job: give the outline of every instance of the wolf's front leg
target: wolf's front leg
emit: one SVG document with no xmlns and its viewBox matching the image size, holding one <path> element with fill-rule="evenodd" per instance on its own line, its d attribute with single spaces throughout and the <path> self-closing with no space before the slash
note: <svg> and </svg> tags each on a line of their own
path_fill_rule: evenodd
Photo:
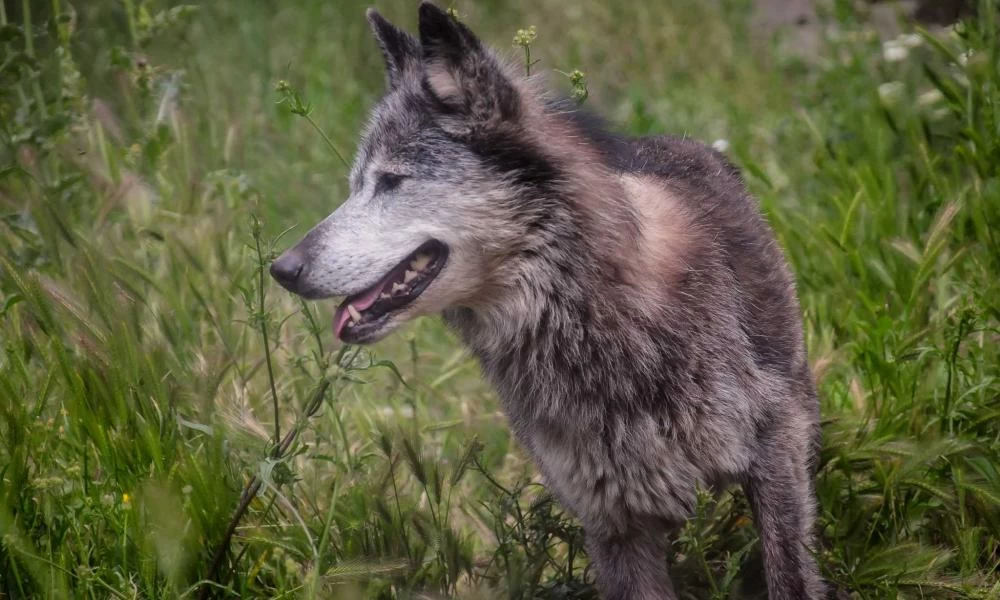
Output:
<svg viewBox="0 0 1000 600">
<path fill-rule="evenodd" d="M 637 528 L 629 532 L 612 536 L 599 536 L 587 535 L 588 554 L 597 571 L 597 583 L 604 600 L 677 600 L 667 572 L 666 555 L 666 532 L 657 526 L 646 529 Z"/>
</svg>

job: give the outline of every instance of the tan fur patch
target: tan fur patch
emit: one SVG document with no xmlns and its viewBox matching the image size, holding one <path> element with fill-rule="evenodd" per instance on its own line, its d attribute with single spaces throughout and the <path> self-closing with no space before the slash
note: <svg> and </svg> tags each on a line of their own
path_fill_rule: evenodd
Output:
<svg viewBox="0 0 1000 600">
<path fill-rule="evenodd" d="M 432 90 L 440 99 L 445 100 L 458 96 L 461 90 L 454 74 L 446 67 L 444 63 L 437 62 L 427 66 L 426 71 L 427 81 Z"/>
<path fill-rule="evenodd" d="M 691 219 L 681 199 L 663 182 L 651 176 L 642 176 L 627 174 L 619 177 L 623 188 L 638 217 L 640 230 L 639 257 L 640 285 L 652 285 L 656 288 L 647 291 L 660 298 L 678 276 L 688 269 L 686 260 L 696 235 Z"/>
<path fill-rule="evenodd" d="M 575 127 L 569 120 L 550 113 L 545 105 L 545 94 L 540 91 L 541 77 L 516 79 L 522 102 L 524 118 L 529 124 L 523 129 L 534 132 L 534 144 L 547 155 L 556 159 L 569 179 L 564 183 L 568 197 L 576 206 L 589 238 L 594 241 L 593 248 L 612 285 L 632 280 L 628 273 L 622 271 L 622 256 L 632 257 L 638 252 L 636 241 L 638 231 L 637 214 L 625 196 L 621 182 L 607 165 L 598 151 Z"/>
</svg>

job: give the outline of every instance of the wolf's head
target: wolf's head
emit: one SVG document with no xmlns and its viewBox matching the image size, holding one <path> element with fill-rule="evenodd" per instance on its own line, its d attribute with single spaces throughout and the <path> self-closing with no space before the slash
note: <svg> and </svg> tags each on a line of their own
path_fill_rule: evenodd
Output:
<svg viewBox="0 0 1000 600">
<path fill-rule="evenodd" d="M 548 208 L 537 203 L 525 205 L 523 189 L 542 187 L 556 178 L 552 161 L 539 153 L 538 132 L 526 126 L 537 99 L 528 102 L 528 82 L 501 63 L 466 26 L 427 1 L 419 7 L 419 40 L 393 25 L 372 9 L 366 14 L 386 62 L 387 93 L 373 109 L 350 176 L 350 195 L 344 203 L 271 265 L 271 274 L 286 288 L 307 298 L 346 297 L 334 316 L 334 333 L 344 341 L 365 343 L 380 339 L 408 319 L 458 306 L 479 307 L 499 299 L 517 276 L 513 257 L 531 253 L 529 231 Z"/>
</svg>

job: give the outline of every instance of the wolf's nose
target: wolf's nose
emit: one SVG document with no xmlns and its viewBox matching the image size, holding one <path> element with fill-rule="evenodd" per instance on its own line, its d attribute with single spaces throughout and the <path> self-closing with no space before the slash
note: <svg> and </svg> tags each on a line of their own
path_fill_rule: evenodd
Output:
<svg viewBox="0 0 1000 600">
<path fill-rule="evenodd" d="M 285 287 L 291 290 L 301 274 L 305 266 L 305 262 L 302 255 L 294 248 L 287 251 L 277 258 L 270 266 L 270 273 L 275 280 Z"/>
</svg>

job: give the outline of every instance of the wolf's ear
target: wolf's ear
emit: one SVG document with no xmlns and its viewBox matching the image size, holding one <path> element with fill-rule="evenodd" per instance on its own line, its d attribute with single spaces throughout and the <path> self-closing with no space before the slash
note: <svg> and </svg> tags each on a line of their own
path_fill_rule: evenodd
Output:
<svg viewBox="0 0 1000 600">
<path fill-rule="evenodd" d="M 468 28 L 453 17 L 430 2 L 424 1 L 419 6 L 419 29 L 426 88 L 449 109 L 474 121 L 485 123 L 509 119 L 517 116 L 519 107 L 517 91 L 495 58 L 485 49 L 480 41 Z"/>
<path fill-rule="evenodd" d="M 373 8 L 369 8 L 365 14 L 385 60 L 387 86 L 389 90 L 395 89 L 399 84 L 405 72 L 411 68 L 418 68 L 420 64 L 421 52 L 419 43 L 413 36 L 397 27 L 387 20 Z"/>
</svg>

